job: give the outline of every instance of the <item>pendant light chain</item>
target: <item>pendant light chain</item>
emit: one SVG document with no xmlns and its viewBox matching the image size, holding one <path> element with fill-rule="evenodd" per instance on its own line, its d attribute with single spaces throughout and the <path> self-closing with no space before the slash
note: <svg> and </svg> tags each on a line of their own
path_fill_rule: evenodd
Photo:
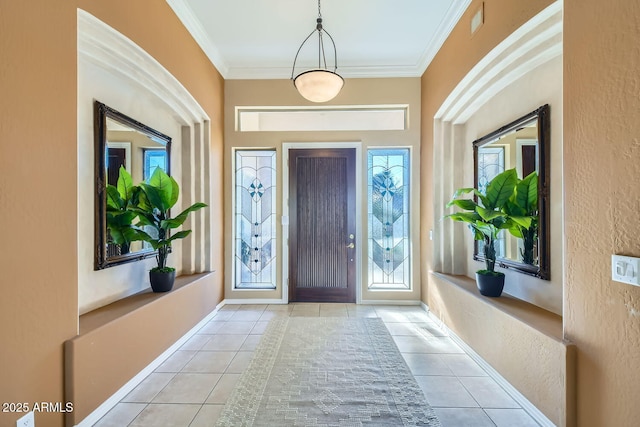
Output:
<svg viewBox="0 0 640 427">
<path fill-rule="evenodd" d="M 318 68 L 321 68 L 322 64 L 321 60 L 325 61 L 324 62 L 324 68 L 327 69 L 324 47 L 322 37 L 322 23 L 321 4 L 321 0 L 318 0 L 318 19 L 317 23 L 319 51 L 318 56 Z"/>
<path fill-rule="evenodd" d="M 344 79 L 337 73 L 337 51 L 333 38 L 323 27 L 323 22 L 321 10 L 321 0 L 318 0 L 318 16 L 316 22 L 316 27 L 304 40 L 298 49 L 294 58 L 291 76 L 291 78 L 299 93 L 306 99 L 313 102 L 325 102 L 334 98 L 340 91 L 344 83 Z M 314 34 L 318 34 L 318 68 L 302 72 L 294 78 L 297 59 L 303 46 Z M 325 51 L 324 40 L 325 33 L 329 40 L 333 48 L 334 66 L 332 71 L 328 69 Z"/>
</svg>

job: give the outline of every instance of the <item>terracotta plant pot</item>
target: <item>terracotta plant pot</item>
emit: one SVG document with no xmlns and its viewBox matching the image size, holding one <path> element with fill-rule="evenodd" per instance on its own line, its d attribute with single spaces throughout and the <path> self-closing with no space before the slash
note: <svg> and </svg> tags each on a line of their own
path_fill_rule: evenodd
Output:
<svg viewBox="0 0 640 427">
<path fill-rule="evenodd" d="M 476 281 L 478 289 L 481 295 L 491 297 L 500 297 L 504 287 L 505 275 L 502 273 L 497 273 L 497 275 L 488 275 L 476 273 Z"/>
</svg>

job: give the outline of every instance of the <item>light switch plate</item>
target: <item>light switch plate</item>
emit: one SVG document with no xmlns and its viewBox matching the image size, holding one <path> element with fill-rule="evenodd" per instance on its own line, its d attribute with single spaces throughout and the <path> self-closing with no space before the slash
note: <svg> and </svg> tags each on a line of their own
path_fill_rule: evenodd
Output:
<svg viewBox="0 0 640 427">
<path fill-rule="evenodd" d="M 612 280 L 619 282 L 630 284 L 636 286 L 640 286 L 640 259 L 638 258 L 619 255 L 612 255 Z"/>
</svg>

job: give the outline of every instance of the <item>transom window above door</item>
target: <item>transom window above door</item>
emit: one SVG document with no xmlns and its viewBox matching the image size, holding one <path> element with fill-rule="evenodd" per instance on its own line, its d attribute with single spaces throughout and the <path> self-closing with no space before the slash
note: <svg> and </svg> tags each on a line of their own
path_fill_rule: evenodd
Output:
<svg viewBox="0 0 640 427">
<path fill-rule="evenodd" d="M 407 129 L 408 105 L 385 105 L 379 106 L 367 105 L 365 106 L 345 106 L 281 107 L 236 107 L 236 130 L 241 132 L 272 131 L 278 132 L 283 131 L 384 131 L 403 130 Z"/>
</svg>

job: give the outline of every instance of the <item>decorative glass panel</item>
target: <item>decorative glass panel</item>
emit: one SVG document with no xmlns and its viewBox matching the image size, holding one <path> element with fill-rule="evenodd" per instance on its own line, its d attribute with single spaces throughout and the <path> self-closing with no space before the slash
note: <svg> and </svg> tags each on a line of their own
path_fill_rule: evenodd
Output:
<svg viewBox="0 0 640 427">
<path fill-rule="evenodd" d="M 486 148 L 480 147 L 478 150 L 478 189 L 482 194 L 486 194 L 488 183 L 496 176 L 505 171 L 505 151 L 504 147 L 496 147 Z M 505 243 L 505 229 L 499 232 L 498 237 L 494 244 L 496 252 L 496 256 L 503 258 L 506 252 Z M 478 241 L 478 251 L 483 252 L 484 241 Z"/>
<path fill-rule="evenodd" d="M 153 173 L 158 166 L 165 172 L 167 171 L 167 155 L 166 150 L 146 149 L 144 151 L 144 157 L 143 178 L 145 181 L 150 178 Z"/>
<path fill-rule="evenodd" d="M 484 148 L 478 148 L 478 189 L 482 194 L 486 194 L 487 185 L 495 176 L 504 171 L 505 159 L 504 147 Z"/>
<path fill-rule="evenodd" d="M 236 289 L 274 289 L 276 285 L 276 267 L 275 263 L 276 243 L 276 151 L 236 151 L 235 192 L 235 230 L 234 285 Z"/>
<path fill-rule="evenodd" d="M 410 252 L 409 231 L 409 182 L 409 149 L 377 149 L 368 151 L 368 286 L 372 289 L 411 289 L 410 279 L 411 273 L 409 256 Z"/>
</svg>

